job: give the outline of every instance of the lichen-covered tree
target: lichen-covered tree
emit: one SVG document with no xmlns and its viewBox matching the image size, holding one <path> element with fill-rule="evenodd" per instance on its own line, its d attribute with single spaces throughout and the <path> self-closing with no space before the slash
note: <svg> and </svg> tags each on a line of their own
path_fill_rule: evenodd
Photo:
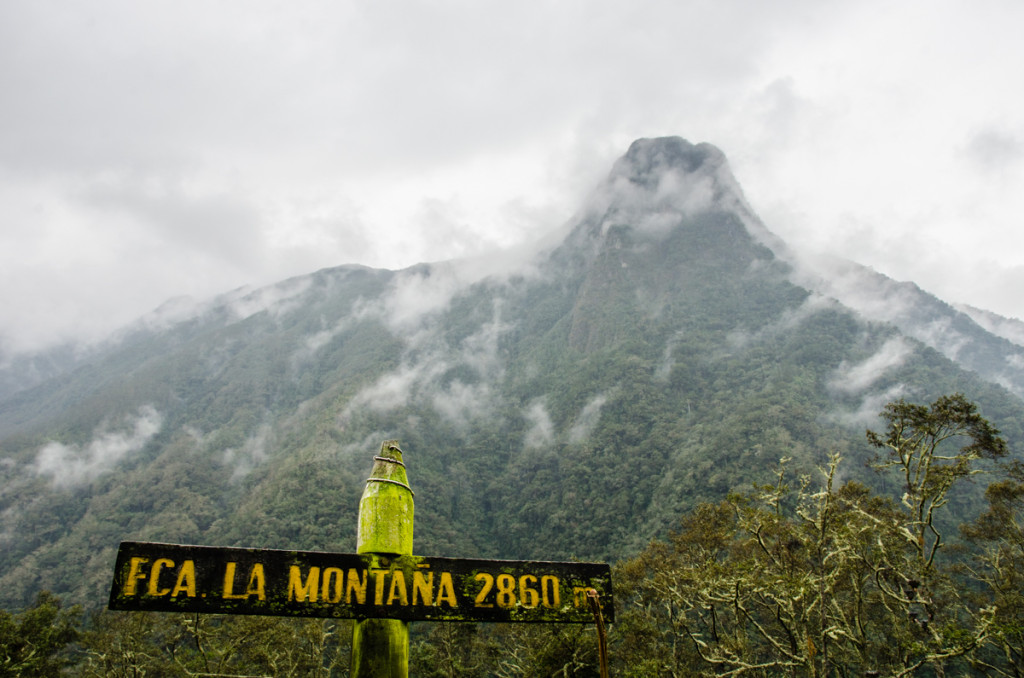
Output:
<svg viewBox="0 0 1024 678">
<path fill-rule="evenodd" d="M 980 671 L 990 675 L 1018 677 L 1024 675 L 1024 465 L 1018 459 L 1005 467 L 1007 477 L 989 485 L 986 491 L 989 508 L 976 520 L 962 528 L 965 536 L 980 547 L 967 571 L 982 587 L 977 596 L 976 608 L 988 615 L 991 621 L 990 633 L 982 650 L 973 657 L 973 666 Z"/>
<path fill-rule="evenodd" d="M 906 676 L 967 667 L 993 634 L 993 612 L 974 607 L 955 578 L 954 560 L 943 556 L 947 539 L 940 520 L 956 483 L 979 471 L 977 461 L 1004 456 L 1007 444 L 965 397 L 954 394 L 923 407 L 900 401 L 889 404 L 881 414 L 887 425 L 884 433 L 868 432 L 868 442 L 879 451 L 874 463 L 882 473 L 897 473 L 903 493 L 899 500 L 877 496 L 853 481 L 837 486 L 841 458 L 833 454 L 817 479 L 801 476 L 793 486 L 784 460 L 774 482 L 714 505 L 703 505 L 684 519 L 681 527 L 666 543 L 656 543 L 620 570 L 620 600 L 633 609 L 617 630 L 617 648 L 626 667 L 634 661 L 656 675 Z"/>
<path fill-rule="evenodd" d="M 48 592 L 44 591 L 39 593 L 34 604 L 22 612 L 15 615 L 0 609 L 0 676 L 39 677 L 59 676 L 64 665 L 70 663 L 65 648 L 78 637 L 78 627 L 81 611 L 77 607 L 63 608 L 59 600 Z"/>
</svg>

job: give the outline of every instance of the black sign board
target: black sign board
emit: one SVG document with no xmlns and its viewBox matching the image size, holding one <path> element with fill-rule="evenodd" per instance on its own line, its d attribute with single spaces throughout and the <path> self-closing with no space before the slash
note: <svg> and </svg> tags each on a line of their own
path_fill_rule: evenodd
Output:
<svg viewBox="0 0 1024 678">
<path fill-rule="evenodd" d="M 123 541 L 120 546 L 108 607 L 119 610 L 197 612 L 309 617 L 363 618 L 387 618 L 411 621 L 451 621 L 565 623 L 592 623 L 594 618 L 587 601 L 587 590 L 596 589 L 605 621 L 614 622 L 610 566 L 596 563 L 511 561 L 411 556 L 396 557 L 279 550 L 209 547 Z"/>
</svg>

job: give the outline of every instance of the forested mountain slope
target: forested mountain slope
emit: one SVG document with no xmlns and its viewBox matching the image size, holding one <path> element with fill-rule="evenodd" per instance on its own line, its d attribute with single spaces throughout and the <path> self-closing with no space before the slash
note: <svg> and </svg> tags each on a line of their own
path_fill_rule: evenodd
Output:
<svg viewBox="0 0 1024 678">
<path fill-rule="evenodd" d="M 94 607 L 104 602 L 115 550 L 122 539 L 352 551 L 356 508 L 373 455 L 382 439 L 400 439 L 416 494 L 416 551 L 428 555 L 561 559 L 616 559 L 635 552 L 674 523 L 681 510 L 766 478 L 780 457 L 792 457 L 797 468 L 821 464 L 832 449 L 861 460 L 867 453 L 863 432 L 886 401 L 902 396 L 923 402 L 957 390 L 973 400 L 1014 445 L 1024 438 L 1020 344 L 992 334 L 969 317 L 914 287 L 906 315 L 892 312 L 892 289 L 908 289 L 875 274 L 875 285 L 850 285 L 853 274 L 828 278 L 798 263 L 749 210 L 720 150 L 666 137 L 635 142 L 567 229 L 564 240 L 530 259 L 446 262 L 390 271 L 345 265 L 147 319 L 82 360 L 50 361 L 48 376 L 29 388 L 12 373 L 0 409 L 0 585 L 3 605 L 23 605 L 42 587 Z M 951 349 L 949 331 L 967 339 Z"/>
</svg>

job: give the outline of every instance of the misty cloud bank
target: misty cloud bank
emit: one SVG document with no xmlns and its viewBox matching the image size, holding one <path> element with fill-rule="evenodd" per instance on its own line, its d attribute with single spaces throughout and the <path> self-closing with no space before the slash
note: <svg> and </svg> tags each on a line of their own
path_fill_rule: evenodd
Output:
<svg viewBox="0 0 1024 678">
<path fill-rule="evenodd" d="M 65 489 L 86 484 L 117 467 L 120 463 L 141 451 L 145 446 L 162 428 L 163 418 L 153 407 L 148 405 L 139 409 L 138 413 L 116 429 L 106 424 L 100 426 L 95 432 L 91 441 L 83 445 L 69 445 L 54 441 L 44 445 L 38 452 L 32 470 L 37 476 L 48 476 L 55 488 Z"/>
<path fill-rule="evenodd" d="M 963 304 L 956 304 L 955 308 L 969 317 L 982 328 L 1019 346 L 1024 348 L 1024 324 L 1021 320 L 1006 318 L 994 313 Z"/>
<path fill-rule="evenodd" d="M 472 420 L 487 413 L 492 404 L 492 386 L 504 377 L 504 366 L 498 355 L 499 338 L 513 327 L 501 320 L 501 304 L 496 302 L 491 320 L 481 325 L 477 331 L 463 339 L 454 353 L 443 339 L 440 327 L 429 326 L 407 336 L 405 353 L 399 367 L 383 375 L 372 384 L 354 395 L 339 416 L 341 422 L 347 421 L 362 407 L 379 413 L 388 412 L 415 402 L 427 403 L 450 422 L 461 427 L 467 426 Z M 449 378 L 450 373 L 461 368 L 460 377 Z M 415 315 L 403 316 L 403 323 L 411 322 Z"/>
<path fill-rule="evenodd" d="M 858 394 L 868 389 L 876 382 L 894 369 L 904 364 L 906 360 L 914 351 L 914 347 L 905 339 L 901 337 L 895 337 L 885 342 L 877 352 L 867 359 L 859 363 L 850 364 L 845 361 L 837 368 L 835 374 L 829 383 L 830 388 L 841 393 L 852 394 Z"/>
<path fill-rule="evenodd" d="M 222 456 L 224 465 L 232 469 L 231 481 L 235 481 L 244 477 L 267 459 L 269 455 L 269 450 L 273 442 L 273 429 L 270 425 L 262 424 L 254 436 L 248 438 L 241 448 L 228 448 L 223 451 Z"/>
<path fill-rule="evenodd" d="M 984 378 L 999 384 L 1019 396 L 1024 396 L 1024 323 L 970 307 L 952 306 L 930 294 L 911 282 L 900 282 L 851 261 L 829 257 L 811 257 L 804 255 L 793 262 L 792 281 L 796 284 L 833 298 L 870 321 L 890 323 L 904 334 L 936 350 L 965 369 L 977 372 Z M 1000 356 L 998 361 L 991 359 L 995 354 Z"/>
<path fill-rule="evenodd" d="M 545 241 L 505 251 L 495 251 L 482 256 L 414 266 L 397 272 L 383 299 L 361 300 L 353 319 L 375 318 L 381 320 L 396 334 L 404 334 L 421 327 L 433 316 L 445 311 L 457 296 L 477 283 L 488 281 L 498 284 L 506 283 L 512 277 L 532 278 L 538 276 L 538 255 L 550 245 Z"/>
<path fill-rule="evenodd" d="M 693 144 L 679 137 L 657 139 L 642 139 L 634 142 L 625 156 L 616 162 L 609 176 L 587 199 L 583 212 L 585 218 L 598 224 L 598 231 L 602 236 L 614 225 L 628 224 L 639 232 L 657 238 L 666 235 L 683 221 L 707 212 L 728 212 L 737 216 L 748 232 L 756 241 L 787 261 L 792 257 L 789 250 L 779 238 L 768 230 L 752 210 L 722 151 L 708 143 Z"/>
<path fill-rule="evenodd" d="M 965 340 L 956 332 L 951 332 L 947 318 L 937 318 L 930 322 L 907 322 L 920 316 L 927 295 L 913 283 L 899 282 L 853 262 L 832 257 L 802 257 L 794 271 L 795 283 L 836 299 L 843 305 L 856 311 L 868 319 L 891 323 L 955 361 Z"/>
<path fill-rule="evenodd" d="M 298 365 L 308 360 L 340 334 L 360 322 L 370 320 L 380 322 L 395 336 L 407 343 L 409 355 L 414 351 L 431 350 L 431 344 L 438 341 L 437 318 L 448 309 L 456 298 L 476 284 L 487 281 L 496 285 L 506 284 L 513 276 L 522 279 L 539 277 L 538 254 L 551 245 L 546 241 L 506 251 L 496 252 L 483 256 L 415 266 L 395 272 L 382 296 L 356 299 L 351 313 L 329 324 L 325 320 L 323 329 L 308 336 L 292 357 L 293 364 Z M 364 394 L 376 409 L 390 409 L 387 393 L 425 380 L 444 372 L 446 368 L 436 371 L 436 365 L 425 365 L 423 359 L 409 359 L 401 369 L 379 384 L 382 393 L 380 397 Z M 482 373 L 486 371 L 496 349 L 496 337 L 489 336 L 494 332 L 503 332 L 509 329 L 497 323 L 482 327 L 481 332 L 467 339 L 462 359 Z M 291 305 L 292 295 L 284 300 Z"/>
<path fill-rule="evenodd" d="M 835 300 L 818 294 L 810 294 L 799 307 L 789 309 L 785 309 L 778 318 L 753 331 L 741 328 L 731 331 L 727 337 L 727 345 L 730 349 L 741 350 L 748 346 L 778 335 L 794 330 L 809 318 L 820 311 L 837 307 Z"/>
<path fill-rule="evenodd" d="M 584 208 L 585 217 L 601 219 L 600 230 L 603 235 L 610 226 L 626 223 L 649 235 L 663 235 L 676 226 L 680 220 L 711 209 L 723 207 L 722 201 L 728 192 L 723 190 L 728 181 L 729 170 L 721 151 L 709 144 L 693 145 L 680 138 L 666 139 L 642 139 L 633 143 L 625 156 L 615 163 L 607 179 L 589 196 Z"/>
<path fill-rule="evenodd" d="M 525 449 L 547 447 L 554 441 L 555 427 L 547 410 L 546 399 L 542 397 L 534 400 L 524 412 L 524 418 L 529 427 L 523 438 L 523 444 Z"/>
<path fill-rule="evenodd" d="M 879 418 L 879 412 L 883 410 L 886 404 L 906 396 L 906 387 L 902 384 L 897 384 L 880 392 L 868 393 L 862 397 L 858 406 L 852 409 L 838 409 L 828 415 L 828 419 L 850 427 L 871 427 L 877 425 Z"/>
<path fill-rule="evenodd" d="M 577 444 L 586 440 L 594 430 L 599 422 L 601 414 L 601 410 L 608 400 L 609 395 L 601 394 L 586 402 L 569 431 L 568 436 L 568 443 Z"/>
<path fill-rule="evenodd" d="M 233 320 L 242 320 L 262 312 L 278 317 L 299 306 L 303 296 L 311 288 L 312 282 L 310 276 L 301 276 L 256 289 L 246 286 L 217 296 L 205 301 L 197 301 L 187 297 L 179 297 L 169 300 L 153 311 L 145 315 L 127 329 L 138 327 L 154 331 L 166 330 L 180 323 L 195 319 L 217 310 L 223 310 Z"/>
<path fill-rule="evenodd" d="M 828 383 L 829 389 L 838 394 L 858 397 L 859 403 L 853 408 L 838 408 L 829 414 L 827 418 L 847 426 L 856 427 L 871 427 L 878 423 L 878 414 L 886 404 L 905 396 L 907 391 L 906 386 L 901 383 L 893 384 L 880 390 L 872 390 L 877 383 L 905 364 L 915 351 L 913 343 L 903 337 L 895 337 L 888 340 L 874 353 L 865 360 L 854 363 L 844 361 L 837 367 Z"/>
</svg>

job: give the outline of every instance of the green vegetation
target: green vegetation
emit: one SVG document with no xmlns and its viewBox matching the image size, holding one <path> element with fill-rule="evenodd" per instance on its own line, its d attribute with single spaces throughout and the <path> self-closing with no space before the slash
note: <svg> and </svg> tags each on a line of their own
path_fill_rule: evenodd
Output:
<svg viewBox="0 0 1024 678">
<path fill-rule="evenodd" d="M 895 492 L 880 495 L 856 480 L 841 480 L 847 471 L 841 455 L 834 452 L 816 475 L 794 473 L 785 458 L 770 480 L 715 503 L 703 503 L 684 513 L 666 541 L 657 540 L 615 568 L 617 622 L 610 631 L 613 674 L 624 676 L 927 676 L 969 673 L 1012 676 L 1024 671 L 1024 586 L 1024 465 L 1007 457 L 1007 443 L 971 402 L 959 394 L 941 397 L 927 406 L 896 400 L 883 409 L 884 431 L 868 431 L 867 441 L 876 451 L 871 464 Z M 82 625 L 78 610 L 63 611 L 54 597 L 44 593 L 25 613 L 0 615 L 0 646 L 9 675 L 57 675 L 62 666 L 73 665 L 76 675 L 346 675 L 352 625 L 336 621 L 103 612 Z M 410 658 L 412 676 L 596 676 L 597 652 L 593 629 L 585 626 L 438 624 L 416 624 Z M 950 502 L 958 489 L 980 474 L 988 474 L 987 511 L 960 525 Z"/>
<path fill-rule="evenodd" d="M 269 617 L 224 617 L 212 615 L 196 615 L 104 612 L 96 616 L 88 625 L 78 645 L 68 650 L 75 675 L 93 677 L 178 676 L 217 675 L 329 677 L 347 674 L 352 624 L 330 620 L 285 620 Z"/>
<path fill-rule="evenodd" d="M 41 592 L 32 607 L 16 615 L 0 610 L 0 676 L 23 677 L 47 677 L 60 675 L 61 668 L 70 662 L 64 649 L 78 638 L 78 623 L 81 612 L 77 608 L 63 609 L 59 601 L 48 592 Z"/>
<path fill-rule="evenodd" d="M 944 675 L 984 669 L 1015 676 L 1020 670 L 1019 639 L 1008 637 L 1016 607 L 999 584 L 982 591 L 981 583 L 1005 583 L 1008 565 L 989 550 L 949 549 L 957 534 L 945 534 L 941 525 L 954 486 L 979 471 L 978 462 L 1006 456 L 1005 442 L 962 396 L 942 397 L 928 408 L 899 401 L 885 407 L 886 432 L 867 435 L 879 452 L 875 467 L 896 476 L 902 497 L 878 496 L 856 481 L 839 484 L 840 456 L 835 454 L 817 479 L 803 475 L 794 487 L 784 465 L 773 482 L 715 504 L 704 504 L 687 516 L 668 542 L 658 542 L 621 568 L 630 606 L 618 631 L 633 640 L 620 649 L 645 671 L 628 670 L 624 675 L 702 675 L 885 676 Z M 998 500 L 978 524 L 964 526 L 965 532 L 991 539 L 992 518 L 1000 511 L 1010 526 L 1024 516 Z M 1024 552 L 1003 542 L 1001 558 L 1020 558 Z M 1005 497 L 1006 480 L 992 485 L 994 496 Z"/>
</svg>

